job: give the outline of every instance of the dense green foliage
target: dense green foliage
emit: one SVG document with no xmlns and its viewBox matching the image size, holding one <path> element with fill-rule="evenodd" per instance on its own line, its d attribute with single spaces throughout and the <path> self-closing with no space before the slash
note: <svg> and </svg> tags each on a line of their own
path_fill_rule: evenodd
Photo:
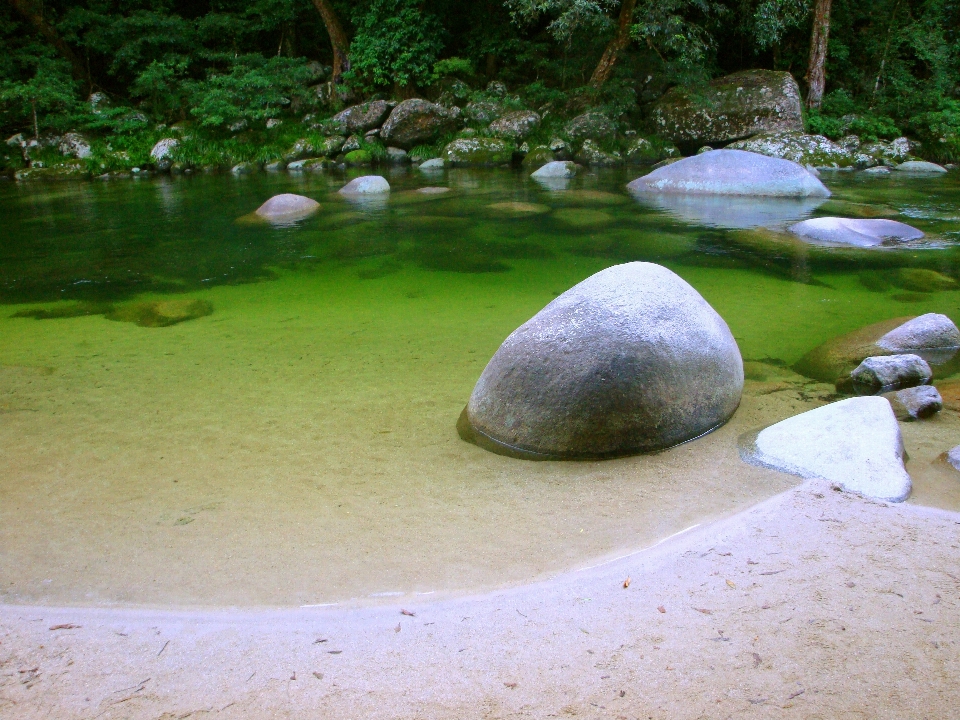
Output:
<svg viewBox="0 0 960 720">
<path fill-rule="evenodd" d="M 5 134 L 41 135 L 71 130 L 113 134 L 116 148 L 126 133 L 152 134 L 157 124 L 194 123 L 204 142 L 220 146 L 238 132 L 264 133 L 266 120 L 332 114 L 346 102 L 374 95 L 437 98 L 457 83 L 460 104 L 479 98 L 490 80 L 503 80 L 520 103 L 565 117 L 592 106 L 633 127 L 641 127 L 651 106 L 671 85 L 697 83 L 727 72 L 754 67 L 789 70 L 802 84 L 809 50 L 810 0 L 640 0 L 630 21 L 630 46 L 620 54 L 613 76 L 601 88 L 588 87 L 588 79 L 617 27 L 619 0 L 370 0 L 329 2 L 351 42 L 343 85 L 328 87 L 332 50 L 324 22 L 311 0 L 122 0 L 9 0 L 0 6 L 0 126 Z M 938 160 L 960 160 L 960 0 L 834 0 L 824 105 L 809 117 L 810 129 L 835 138 L 853 132 L 868 138 L 888 138 L 906 132 L 923 141 L 923 154 Z M 37 23 L 45 23 L 67 48 L 66 54 Z M 16 8 L 33 8 L 34 18 Z"/>
</svg>

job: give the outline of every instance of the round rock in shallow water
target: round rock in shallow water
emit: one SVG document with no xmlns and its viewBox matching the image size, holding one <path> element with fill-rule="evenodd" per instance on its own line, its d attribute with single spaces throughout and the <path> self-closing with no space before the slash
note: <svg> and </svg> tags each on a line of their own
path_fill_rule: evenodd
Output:
<svg viewBox="0 0 960 720">
<path fill-rule="evenodd" d="M 923 161 L 908 161 L 896 166 L 895 170 L 902 172 L 920 174 L 932 174 L 947 173 L 946 168 L 934 163 Z"/>
<path fill-rule="evenodd" d="M 829 197 L 831 193 L 815 176 L 798 164 L 790 161 L 739 150 L 715 150 L 673 162 L 629 183 L 627 187 L 634 192 L 772 196 L 777 197 Z"/>
<path fill-rule="evenodd" d="M 369 194 L 381 194 L 390 192 L 390 186 L 387 180 L 381 176 L 361 176 L 350 181 L 350 182 L 338 191 L 342 194 L 348 195 Z"/>
<path fill-rule="evenodd" d="M 576 175 L 577 169 L 576 164 L 570 161 L 552 161 L 545 164 L 530 175 L 534 178 L 570 178 Z"/>
<path fill-rule="evenodd" d="M 726 422 L 739 405 L 743 386 L 743 366 L 739 349 L 725 322 L 693 288 L 673 272 L 655 264 L 635 262 L 604 269 L 561 295 L 508 337 L 485 368 L 457 425 L 461 437 L 494 452 L 527 459 L 570 459 L 614 457 L 666 448 L 697 437 Z"/>
<path fill-rule="evenodd" d="M 889 240 L 906 241 L 924 238 L 923 232 L 904 223 L 892 220 L 878 219 L 850 219 L 835 217 L 821 217 L 804 221 L 787 228 L 790 232 L 804 239 L 822 243 L 862 247 L 872 247 L 880 245 Z"/>
<path fill-rule="evenodd" d="M 927 383 L 932 377 L 932 372 L 927 362 L 919 356 L 914 354 L 899 354 L 895 355 L 874 356 L 865 358 L 851 373 L 851 379 L 856 383 L 874 389 L 900 387 L 910 387 Z"/>
<path fill-rule="evenodd" d="M 306 217 L 315 212 L 319 207 L 319 203 L 313 199 L 294 194 L 287 193 L 274 196 L 267 201 L 256 210 L 255 214 L 269 221 L 276 220 L 288 221 Z"/>
</svg>

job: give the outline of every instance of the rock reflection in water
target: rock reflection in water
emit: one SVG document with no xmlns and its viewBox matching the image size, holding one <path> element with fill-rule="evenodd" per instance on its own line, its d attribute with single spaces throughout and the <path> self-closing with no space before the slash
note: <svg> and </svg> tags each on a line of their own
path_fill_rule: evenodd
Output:
<svg viewBox="0 0 960 720">
<path fill-rule="evenodd" d="M 780 228 L 807 218 L 828 198 L 817 197 L 799 198 L 745 197 L 725 195 L 679 194 L 675 193 L 633 193 L 634 198 L 640 203 L 665 212 L 676 218 L 689 223 L 729 229 L 749 229 L 759 227 Z"/>
</svg>

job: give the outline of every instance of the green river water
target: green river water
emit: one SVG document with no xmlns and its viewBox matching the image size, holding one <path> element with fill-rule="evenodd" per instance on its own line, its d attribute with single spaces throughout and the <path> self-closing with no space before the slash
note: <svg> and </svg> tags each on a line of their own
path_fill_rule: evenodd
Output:
<svg viewBox="0 0 960 720">
<path fill-rule="evenodd" d="M 335 194 L 346 178 L 334 175 L 211 175 L 52 185 L 0 184 L 0 602 L 155 606 L 274 606 L 376 601 L 404 594 L 470 592 L 534 579 L 639 549 L 692 525 L 731 513 L 793 485 L 798 479 L 741 463 L 735 446 L 740 435 L 834 398 L 832 388 L 790 373 L 787 365 L 834 335 L 888 318 L 939 311 L 960 322 L 960 213 L 960 177 L 868 177 L 841 172 L 823 179 L 835 196 L 822 204 L 711 201 L 648 206 L 630 197 L 624 187 L 637 171 L 591 171 L 563 188 L 543 188 L 525 175 L 504 170 L 457 170 L 426 176 L 415 170 L 396 170 L 389 199 L 356 205 Z M 458 439 L 454 423 L 484 365 L 505 337 L 557 295 L 601 268 L 635 259 L 664 264 L 693 285 L 727 321 L 748 364 L 744 402 L 730 425 L 702 439 L 656 455 L 599 462 L 535 463 L 495 456 Z M 816 215 L 898 218 L 927 232 L 925 240 L 897 249 L 847 250 L 806 246 L 749 226 L 774 226 Z M 917 501 L 960 509 L 960 483 L 928 467 L 939 452 L 960 442 L 956 413 L 948 409 L 935 419 L 903 426 Z M 274 227 L 244 217 L 281 191 L 310 195 L 322 204 L 319 213 L 292 226 Z M 170 327 L 152 327 L 131 309 L 137 302 L 201 299 L 202 316 Z M 441 195 L 414 192 L 427 185 L 452 188 Z"/>
</svg>

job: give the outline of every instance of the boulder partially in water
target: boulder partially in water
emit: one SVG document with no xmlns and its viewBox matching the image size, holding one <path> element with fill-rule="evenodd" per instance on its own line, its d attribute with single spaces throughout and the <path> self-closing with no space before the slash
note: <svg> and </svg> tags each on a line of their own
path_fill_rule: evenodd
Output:
<svg viewBox="0 0 960 720">
<path fill-rule="evenodd" d="M 888 393 L 883 395 L 890 403 L 898 420 L 909 421 L 927 418 L 942 410 L 943 401 L 937 389 L 931 385 L 922 385 Z"/>
<path fill-rule="evenodd" d="M 344 195 L 378 195 L 390 192 L 390 186 L 387 180 L 381 176 L 370 175 L 368 176 L 361 176 L 353 179 L 338 191 Z"/>
<path fill-rule="evenodd" d="M 931 366 L 934 376 L 938 376 L 939 368 L 950 368 L 960 346 L 960 332 L 951 320 L 944 315 L 931 313 L 917 317 L 902 317 L 871 324 L 860 329 L 831 339 L 810 351 L 792 366 L 796 372 L 821 381 L 833 383 L 848 376 L 866 357 L 907 353 L 919 355 Z"/>
<path fill-rule="evenodd" d="M 947 172 L 946 168 L 934 163 L 923 161 L 915 160 L 904 162 L 894 168 L 900 172 L 919 174 L 939 174 Z"/>
<path fill-rule="evenodd" d="M 725 423 L 738 407 L 743 387 L 743 365 L 738 346 L 725 322 L 693 288 L 670 270 L 655 264 L 637 262 L 606 268 L 562 294 L 508 337 L 485 368 L 457 425 L 461 437 L 496 453 L 528 459 L 606 458 L 662 449 L 697 437 Z"/>
<path fill-rule="evenodd" d="M 310 198 L 295 194 L 285 193 L 274 196 L 261 205 L 254 213 L 258 216 L 269 221 L 291 221 L 304 218 L 312 214 L 318 210 L 319 206 L 318 202 Z"/>
<path fill-rule="evenodd" d="M 911 490 L 911 479 L 903 464 L 904 450 L 901 433 L 890 403 L 882 397 L 858 397 L 836 402 L 787 419 L 765 429 L 758 434 L 752 451 L 744 452 L 744 460 L 806 478 L 816 478 L 836 484 L 844 490 L 868 497 L 894 502 L 905 501 Z"/>
<path fill-rule="evenodd" d="M 902 354 L 866 357 L 851 373 L 851 379 L 855 383 L 875 391 L 884 388 L 896 388 L 911 387 L 928 383 L 932 377 L 932 372 L 928 363 L 919 356 L 914 354 Z"/>
<path fill-rule="evenodd" d="M 882 219 L 851 219 L 836 217 L 820 217 L 804 221 L 788 228 L 790 232 L 806 240 L 825 244 L 861 247 L 875 247 L 889 241 L 908 241 L 924 238 L 923 232 L 907 224 L 892 220 Z"/>
<path fill-rule="evenodd" d="M 552 161 L 546 163 L 530 175 L 534 178 L 570 178 L 575 176 L 577 171 L 577 167 L 575 163 L 570 161 Z"/>
<path fill-rule="evenodd" d="M 380 137 L 392 145 L 405 149 L 409 149 L 419 144 L 429 143 L 442 134 L 455 130 L 461 125 L 461 111 L 458 107 L 449 108 L 421 99 L 409 99 L 400 103 L 393 109 L 381 128 Z"/>
<path fill-rule="evenodd" d="M 666 165 L 628 184 L 627 188 L 636 193 L 670 193 L 781 197 L 830 197 L 830 192 L 819 179 L 797 163 L 739 150 L 714 150 Z"/>
</svg>

